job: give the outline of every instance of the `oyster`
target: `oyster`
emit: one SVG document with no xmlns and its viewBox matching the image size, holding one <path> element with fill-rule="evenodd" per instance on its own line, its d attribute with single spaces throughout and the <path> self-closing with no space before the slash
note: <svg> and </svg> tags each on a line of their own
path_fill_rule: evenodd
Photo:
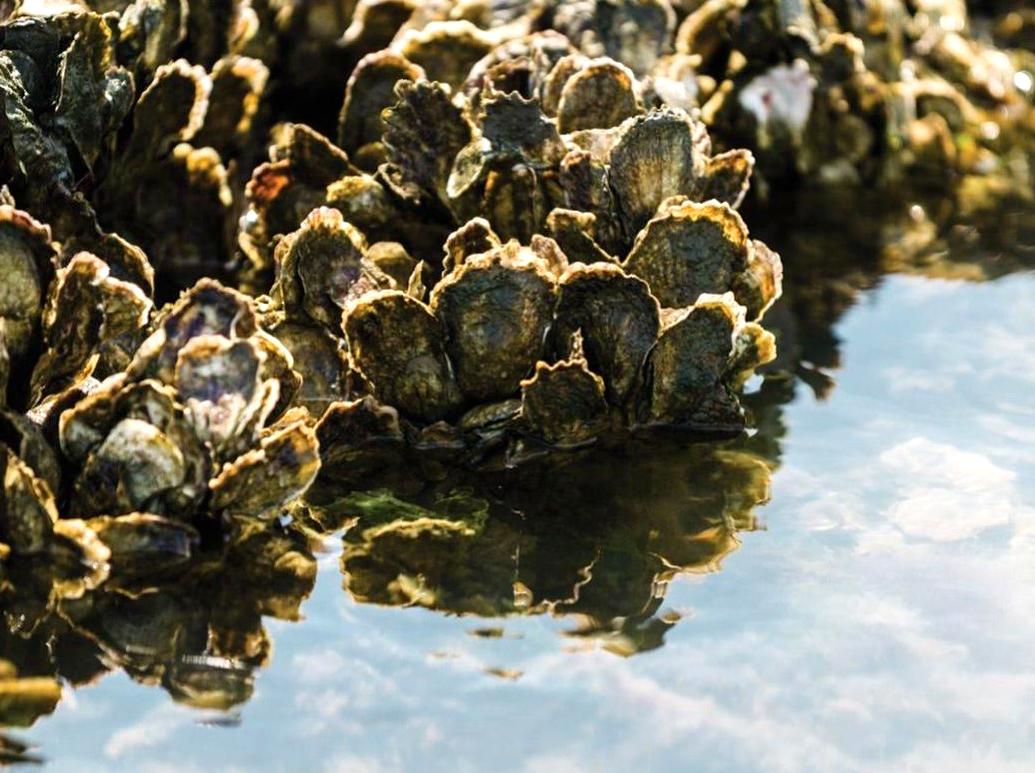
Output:
<svg viewBox="0 0 1035 773">
<path fill-rule="evenodd" d="M 542 362 L 538 362 L 533 378 L 522 382 L 521 414 L 533 433 L 550 444 L 560 447 L 571 447 L 593 440 L 599 435 L 608 415 L 608 407 L 605 397 L 605 386 L 602 378 L 589 370 L 584 357 L 577 356 L 552 365 Z"/>
<path fill-rule="evenodd" d="M 742 363 L 750 370 L 772 359 L 776 352 L 771 335 L 754 328 L 746 335 L 754 337 L 761 335 L 765 340 L 740 340 L 745 327 L 743 307 L 735 303 L 731 294 L 721 296 L 702 295 L 692 307 L 665 313 L 661 331 L 647 361 L 647 376 L 649 383 L 649 405 L 647 421 L 682 424 L 708 431 L 739 431 L 743 425 L 740 408 L 727 380 L 731 367 L 739 369 Z"/>
<path fill-rule="evenodd" d="M 315 435 L 305 427 L 305 418 L 284 416 L 285 426 L 272 425 L 283 389 L 297 388 L 288 352 L 273 338 L 259 330 L 251 300 L 212 281 L 204 281 L 159 315 L 157 330 L 139 347 L 127 372 L 112 377 L 60 416 L 60 443 L 65 454 L 76 466 L 73 503 L 77 515 L 127 515 L 138 511 L 190 522 L 208 505 L 228 514 L 244 510 L 260 516 L 283 505 L 304 491 L 315 476 L 318 463 Z"/>
<path fill-rule="evenodd" d="M 554 334 L 559 341 L 567 342 L 577 332 L 581 332 L 588 367 L 603 378 L 609 403 L 616 406 L 624 406 L 639 388 L 642 368 L 657 337 L 660 325 L 660 312 L 658 302 L 644 281 L 628 274 L 614 264 L 573 265 L 560 280 Z"/>
<path fill-rule="evenodd" d="M 350 306 L 343 318 L 343 326 L 351 357 L 380 400 L 417 419 L 433 422 L 453 414 L 461 403 L 461 395 L 446 353 L 446 335 L 442 324 L 425 304 L 405 293 L 391 290 L 367 295 Z"/>
<path fill-rule="evenodd" d="M 553 277 L 533 260 L 526 259 L 517 244 L 512 242 L 491 252 L 471 257 L 447 276 L 432 290 L 430 307 L 445 327 L 447 351 L 456 368 L 458 386 L 467 398 L 478 400 L 489 400 L 509 397 L 518 391 L 521 380 L 529 373 L 544 351 L 546 333 L 551 322 L 555 291 Z"/>
</svg>

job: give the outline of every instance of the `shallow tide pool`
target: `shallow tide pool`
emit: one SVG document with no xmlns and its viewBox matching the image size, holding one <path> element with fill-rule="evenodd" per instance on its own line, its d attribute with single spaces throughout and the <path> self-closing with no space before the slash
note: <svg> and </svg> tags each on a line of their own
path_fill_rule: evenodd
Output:
<svg viewBox="0 0 1035 773">
<path fill-rule="evenodd" d="M 497 490 L 493 507 L 509 512 L 488 536 L 442 539 L 435 578 L 397 571 L 407 557 L 352 548 L 350 589 L 343 589 L 341 534 L 331 532 L 317 547 L 318 577 L 297 621 L 264 619 L 272 649 L 266 665 L 255 670 L 252 698 L 224 712 L 187 707 L 116 668 L 65 694 L 54 714 L 11 733 L 54 771 L 238 769 L 357 771 L 432 770 L 1031 770 L 1035 762 L 1035 357 L 1035 273 L 1022 267 L 984 282 L 891 273 L 841 289 L 850 304 L 823 325 L 801 323 L 801 295 L 773 314 L 793 376 L 774 374 L 754 382 L 750 402 L 758 427 L 752 438 L 723 446 L 631 451 L 556 470 L 517 492 Z M 793 292 L 796 262 L 786 251 L 788 288 Z M 374 603 L 404 596 L 409 605 Z"/>
</svg>

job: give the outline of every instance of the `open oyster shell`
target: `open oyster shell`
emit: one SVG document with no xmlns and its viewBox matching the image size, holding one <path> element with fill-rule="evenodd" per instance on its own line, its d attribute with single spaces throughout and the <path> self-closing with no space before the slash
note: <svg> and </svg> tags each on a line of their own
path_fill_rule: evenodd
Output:
<svg viewBox="0 0 1035 773">
<path fill-rule="evenodd" d="M 60 442 L 64 453 L 75 466 L 73 512 L 85 516 L 116 516 L 142 512 L 188 522 L 204 514 L 246 512 L 261 515 L 285 505 L 304 491 L 315 476 L 319 463 L 315 434 L 305 426 L 305 409 L 281 427 L 271 423 L 286 405 L 281 399 L 285 391 L 293 395 L 301 380 L 292 368 L 292 356 L 276 339 L 259 329 L 251 299 L 211 281 L 203 281 L 158 315 L 156 331 L 139 347 L 127 372 L 112 377 L 60 416 Z"/>
</svg>

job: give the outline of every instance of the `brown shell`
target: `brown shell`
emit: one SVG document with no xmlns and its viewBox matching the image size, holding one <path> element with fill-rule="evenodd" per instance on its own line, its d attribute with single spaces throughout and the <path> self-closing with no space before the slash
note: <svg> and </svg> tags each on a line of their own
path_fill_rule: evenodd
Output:
<svg viewBox="0 0 1035 773">
<path fill-rule="evenodd" d="M 260 445 L 224 467 L 217 477 L 211 481 L 212 497 L 211 508 L 231 514 L 262 518 L 275 515 L 294 499 L 306 491 L 316 478 L 320 468 L 319 446 L 315 430 L 300 420 L 275 430 L 262 439 Z"/>
<path fill-rule="evenodd" d="M 501 240 L 496 234 L 487 220 L 481 217 L 477 217 L 470 220 L 447 237 L 444 247 L 443 272 L 446 273 L 463 264 L 468 256 L 488 252 L 502 244 Z"/>
<path fill-rule="evenodd" d="M 686 200 L 677 200 L 662 206 L 637 237 L 623 267 L 626 271 L 646 280 L 663 307 L 679 308 L 693 304 L 702 293 L 723 293 L 731 288 L 734 276 L 747 268 L 749 245 L 747 228 L 739 215 L 727 205 L 714 202 L 700 204 Z"/>
<path fill-rule="evenodd" d="M 102 377 L 126 368 L 138 343 L 152 307 L 152 302 L 137 285 L 113 278 L 106 263 L 89 253 L 79 253 L 63 268 L 58 270 L 43 315 L 44 338 L 47 348 L 33 372 L 31 403 L 36 404 L 49 392 L 58 391 L 92 374 Z"/>
<path fill-rule="evenodd" d="M 183 404 L 186 417 L 200 440 L 210 446 L 218 458 L 232 458 L 252 445 L 279 397 L 279 382 L 272 380 L 264 382 L 260 377 L 265 355 L 251 339 L 231 340 L 221 336 L 196 336 L 179 351 L 174 382 L 178 400 Z"/>
<path fill-rule="evenodd" d="M 381 117 L 382 111 L 396 103 L 395 84 L 400 80 L 415 81 L 425 77 L 423 69 L 409 61 L 403 56 L 390 50 L 382 50 L 362 58 L 353 71 L 346 86 L 345 97 L 338 122 L 338 144 L 353 156 L 359 166 L 367 171 L 374 171 L 384 159 L 384 151 L 381 140 L 385 127 Z"/>
<path fill-rule="evenodd" d="M 557 111 L 557 123 L 560 132 L 567 133 L 579 130 L 613 127 L 641 112 L 642 108 L 636 92 L 634 75 L 626 67 L 611 59 L 592 60 L 568 79 L 563 88 Z"/>
<path fill-rule="evenodd" d="M 50 242 L 50 229 L 26 213 L 5 204 L 0 206 L 0 276 L 4 277 L 0 285 L 0 321 L 4 328 L 5 345 L 10 356 L 15 359 L 28 351 L 37 333 L 45 294 L 56 268 L 56 252 Z"/>
<path fill-rule="evenodd" d="M 738 302 L 745 305 L 747 320 L 759 320 L 782 293 L 783 266 L 779 255 L 759 240 L 751 240 L 749 248 L 748 263 L 744 270 L 733 277 L 732 289 Z"/>
<path fill-rule="evenodd" d="M 155 332 L 141 345 L 126 373 L 132 378 L 156 378 L 165 383 L 172 383 L 179 351 L 194 337 L 201 335 L 220 335 L 227 338 L 248 337 L 257 331 L 257 322 L 251 298 L 212 279 L 202 279 L 189 290 L 184 292 L 177 301 L 158 314 Z"/>
<path fill-rule="evenodd" d="M 696 306 L 669 313 L 657 343 L 648 360 L 649 388 L 649 409 L 648 420 L 652 423 L 687 425 L 696 429 L 712 431 L 738 431 L 743 428 L 743 418 L 737 401 L 725 379 L 733 352 L 734 337 L 743 324 L 743 308 L 734 302 L 731 293 L 723 296 L 706 295 L 700 298 Z"/>
<path fill-rule="evenodd" d="M 457 90 L 464 82 L 471 68 L 492 50 L 493 40 L 488 34 L 467 21 L 430 22 L 421 30 L 409 30 L 393 47 L 409 61 L 424 69 L 429 80 L 445 83 Z"/>
<path fill-rule="evenodd" d="M 706 173 L 710 142 L 703 125 L 680 110 L 664 108 L 630 120 L 623 124 L 621 137 L 610 153 L 609 178 L 626 236 L 631 239 L 655 213 L 664 200 L 677 195 L 691 195 L 696 189 L 699 179 Z"/>
<path fill-rule="evenodd" d="M 194 555 L 200 539 L 196 530 L 189 525 L 147 513 L 135 513 L 116 517 L 106 516 L 89 519 L 86 524 L 109 550 L 110 580 L 117 584 L 134 584 L 144 579 L 158 579 L 186 568 Z"/>
<path fill-rule="evenodd" d="M 362 298 L 348 309 L 343 318 L 343 327 L 353 361 L 373 387 L 375 395 L 381 402 L 395 407 L 408 416 L 426 422 L 433 422 L 452 414 L 460 404 L 461 398 L 446 355 L 445 336 L 442 325 L 429 308 L 418 300 L 400 291 L 385 291 Z"/>
<path fill-rule="evenodd" d="M 27 554 L 41 553 L 48 547 L 58 515 L 53 493 L 45 482 L 5 444 L 0 443 L 0 475 L 3 485 L 0 495 L 0 542 L 9 546 L 14 553 Z"/>
<path fill-rule="evenodd" d="M 73 514 L 86 516 L 127 514 L 141 510 L 174 517 L 188 517 L 204 497 L 211 464 L 172 388 L 151 380 L 127 384 L 122 376 L 114 376 L 64 413 L 60 420 L 61 445 L 65 455 L 82 466 L 73 486 Z"/>
<path fill-rule="evenodd" d="M 271 295 L 282 304 L 289 315 L 304 314 L 313 320 L 330 328 L 337 327 L 343 310 L 349 301 L 369 292 L 393 286 L 392 280 L 365 257 L 366 243 L 363 234 L 345 220 L 339 210 L 321 207 L 308 215 L 299 229 L 282 240 L 276 250 L 277 278 Z"/>
<path fill-rule="evenodd" d="M 520 264 L 512 257 L 513 248 L 506 245 L 490 253 L 470 258 L 460 267 L 442 279 L 432 292 L 430 306 L 445 326 L 448 353 L 456 369 L 458 383 L 465 396 L 478 401 L 504 399 L 517 393 L 521 380 L 527 376 L 543 353 L 545 335 L 551 321 L 554 299 L 554 282 L 545 270 L 532 263 Z"/>
<path fill-rule="evenodd" d="M 544 362 L 538 362 L 533 378 L 522 381 L 522 416 L 533 434 L 558 447 L 571 447 L 593 440 L 605 425 L 608 410 L 603 379 L 589 370 L 583 358 L 562 361 L 551 365 Z"/>
<path fill-rule="evenodd" d="M 657 337 L 660 325 L 659 305 L 645 282 L 624 272 L 619 266 L 609 263 L 597 263 L 588 266 L 577 263 L 567 271 L 560 281 L 556 318 L 553 334 L 556 341 L 566 344 L 576 332 L 581 331 L 585 354 L 590 369 L 604 379 L 608 402 L 615 406 L 623 406 L 628 402 L 639 385 L 644 362 Z"/>
</svg>

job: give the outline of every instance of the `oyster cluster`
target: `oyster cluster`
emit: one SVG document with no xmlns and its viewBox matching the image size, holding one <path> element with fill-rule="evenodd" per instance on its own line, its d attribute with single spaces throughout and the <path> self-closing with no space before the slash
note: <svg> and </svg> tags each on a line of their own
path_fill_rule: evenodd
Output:
<svg viewBox="0 0 1035 773">
<path fill-rule="evenodd" d="M 315 480 L 364 489 L 374 475 L 404 486 L 460 466 L 495 471 L 590 445 L 620 445 L 676 427 L 696 438 L 738 436 L 749 421 L 737 395 L 753 371 L 776 356 L 762 317 L 782 292 L 782 260 L 750 233 L 741 210 L 750 189 L 773 201 L 785 183 L 897 186 L 904 181 L 962 189 L 972 207 L 989 209 L 1003 196 L 1032 197 L 1032 17 L 1024 3 L 999 3 L 972 19 L 960 2 L 736 0 L 441 0 L 237 0 L 221 3 L 168 0 L 17 0 L 0 6 L 0 586 L 21 624 L 87 630 L 161 586 L 185 604 L 213 566 L 248 565 L 267 578 L 281 569 L 246 548 L 281 538 Z M 125 668 L 205 694 L 206 675 L 169 676 L 167 657 Z M 107 663 L 137 651 L 95 634 Z M 257 658 L 214 646 L 183 660 Z M 0 663 L 0 688 L 18 692 L 25 675 Z M 475 538 L 483 527 L 466 523 L 431 532 Z M 309 564 L 291 559 L 304 580 Z"/>
</svg>

